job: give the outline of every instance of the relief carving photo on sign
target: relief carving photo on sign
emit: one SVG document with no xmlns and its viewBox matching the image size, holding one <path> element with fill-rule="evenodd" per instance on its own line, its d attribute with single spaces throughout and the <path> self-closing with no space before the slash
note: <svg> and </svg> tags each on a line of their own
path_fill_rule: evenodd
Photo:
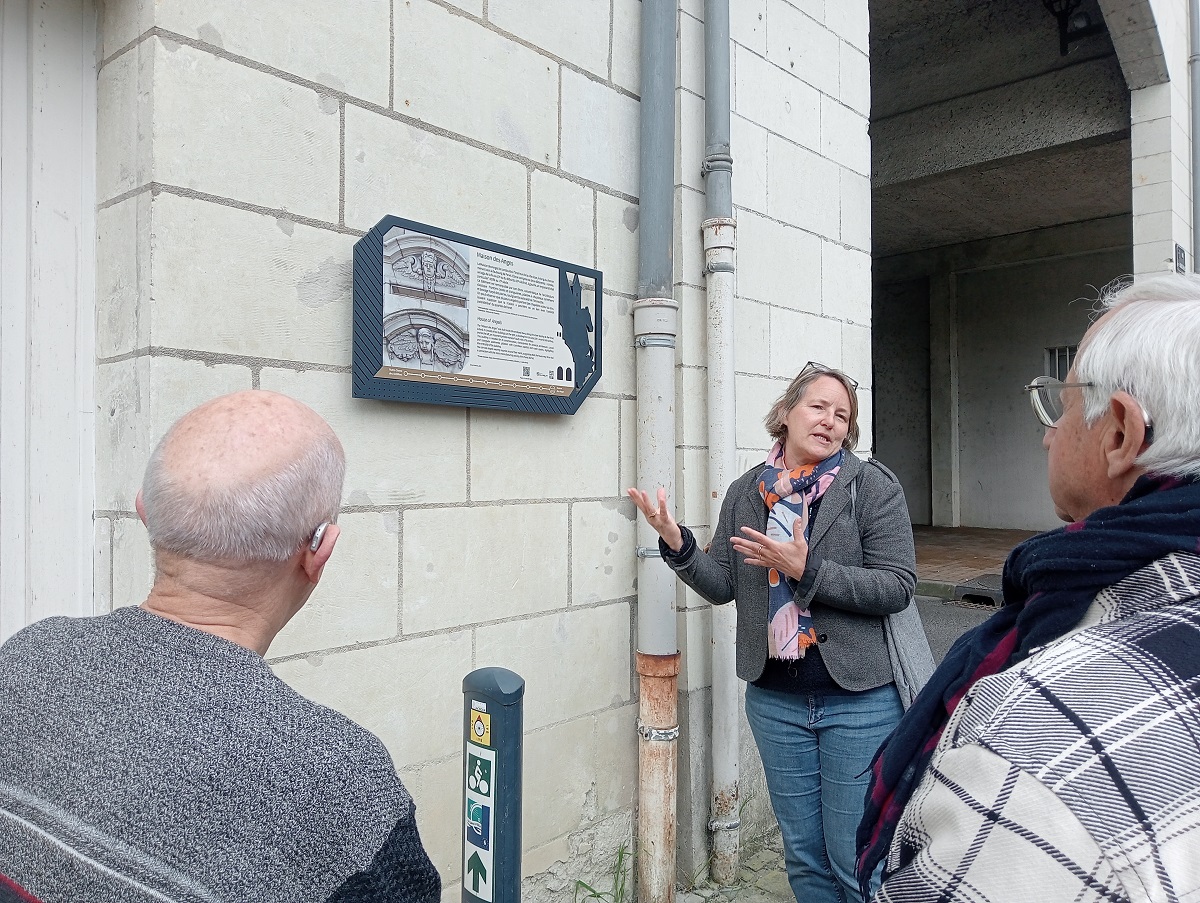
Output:
<svg viewBox="0 0 1200 903">
<path fill-rule="evenodd" d="M 384 238 L 385 293 L 383 302 L 384 362 L 386 366 L 444 373 L 456 373 L 461 371 L 470 351 L 469 312 L 470 248 L 394 226 Z"/>
</svg>

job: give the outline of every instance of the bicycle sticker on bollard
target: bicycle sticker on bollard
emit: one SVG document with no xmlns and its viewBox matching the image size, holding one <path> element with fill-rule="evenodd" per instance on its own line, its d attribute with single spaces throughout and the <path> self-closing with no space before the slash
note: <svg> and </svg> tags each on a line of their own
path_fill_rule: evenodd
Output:
<svg viewBox="0 0 1200 903">
<path fill-rule="evenodd" d="M 492 667 L 475 670 L 464 678 L 463 872 L 462 903 L 518 903 L 520 895 L 523 698 L 525 683 L 520 676 L 504 668 Z"/>
</svg>

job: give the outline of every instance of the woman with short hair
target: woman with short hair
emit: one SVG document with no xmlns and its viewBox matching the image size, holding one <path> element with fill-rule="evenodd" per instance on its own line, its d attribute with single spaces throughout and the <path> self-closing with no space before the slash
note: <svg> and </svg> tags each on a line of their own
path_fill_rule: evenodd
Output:
<svg viewBox="0 0 1200 903">
<path fill-rule="evenodd" d="M 890 470 L 852 454 L 858 438 L 856 383 L 842 372 L 811 361 L 792 381 L 764 419 L 775 442 L 765 462 L 750 469 L 728 488 L 710 547 L 702 550 L 690 530 L 675 521 L 662 488 L 654 499 L 639 488 L 628 493 L 659 535 L 663 558 L 685 583 L 716 605 L 737 599 L 736 659 L 738 676 L 746 681 L 746 713 L 762 759 L 772 804 L 782 831 L 788 878 L 799 903 L 833 903 L 862 900 L 855 872 L 855 832 L 863 811 L 868 769 L 875 752 L 934 666 L 912 597 L 915 586 L 915 557 L 911 525 L 902 489 Z"/>
</svg>

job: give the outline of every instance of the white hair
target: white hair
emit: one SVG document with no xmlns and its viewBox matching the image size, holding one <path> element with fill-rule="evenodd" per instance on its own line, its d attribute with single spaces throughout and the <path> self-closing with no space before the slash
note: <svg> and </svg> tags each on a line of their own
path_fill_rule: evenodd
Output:
<svg viewBox="0 0 1200 903">
<path fill-rule="evenodd" d="M 193 560 L 285 561 L 310 539 L 319 523 L 336 521 L 344 481 L 345 459 L 342 447 L 332 432 L 314 436 L 308 449 L 281 470 L 243 485 L 217 485 L 183 488 L 164 464 L 164 449 L 175 427 L 163 437 L 150 459 L 144 476 L 142 496 L 151 547 Z"/>
<path fill-rule="evenodd" d="M 1136 463 L 1148 472 L 1177 477 L 1200 476 L 1200 348 L 1200 275 L 1166 275 L 1110 285 L 1102 295 L 1100 307 L 1108 313 L 1080 350 L 1075 362 L 1076 380 L 1095 384 L 1083 389 L 1084 421 L 1092 425 L 1107 411 L 1112 392 L 1125 390 L 1141 404 L 1153 425 L 1153 441 Z"/>
</svg>

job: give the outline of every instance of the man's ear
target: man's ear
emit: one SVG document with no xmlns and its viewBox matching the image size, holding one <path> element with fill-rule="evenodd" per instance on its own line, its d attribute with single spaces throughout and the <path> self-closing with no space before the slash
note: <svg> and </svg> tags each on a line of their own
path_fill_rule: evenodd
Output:
<svg viewBox="0 0 1200 903">
<path fill-rule="evenodd" d="M 1103 451 L 1106 459 L 1109 479 L 1119 480 L 1128 477 L 1131 472 L 1139 470 L 1135 460 L 1148 447 L 1146 423 L 1142 407 L 1128 392 L 1118 391 L 1111 396 L 1109 404 L 1109 427 L 1105 434 Z"/>
<path fill-rule="evenodd" d="M 330 523 L 322 533 L 319 543 L 315 551 L 306 545 L 302 550 L 301 564 L 310 582 L 316 585 L 321 578 L 324 567 L 331 556 L 337 540 L 340 535 L 340 528 L 336 524 Z"/>
<path fill-rule="evenodd" d="M 145 525 L 147 521 L 143 499 L 143 494 L 140 488 L 135 499 L 135 509 L 141 522 Z"/>
</svg>

